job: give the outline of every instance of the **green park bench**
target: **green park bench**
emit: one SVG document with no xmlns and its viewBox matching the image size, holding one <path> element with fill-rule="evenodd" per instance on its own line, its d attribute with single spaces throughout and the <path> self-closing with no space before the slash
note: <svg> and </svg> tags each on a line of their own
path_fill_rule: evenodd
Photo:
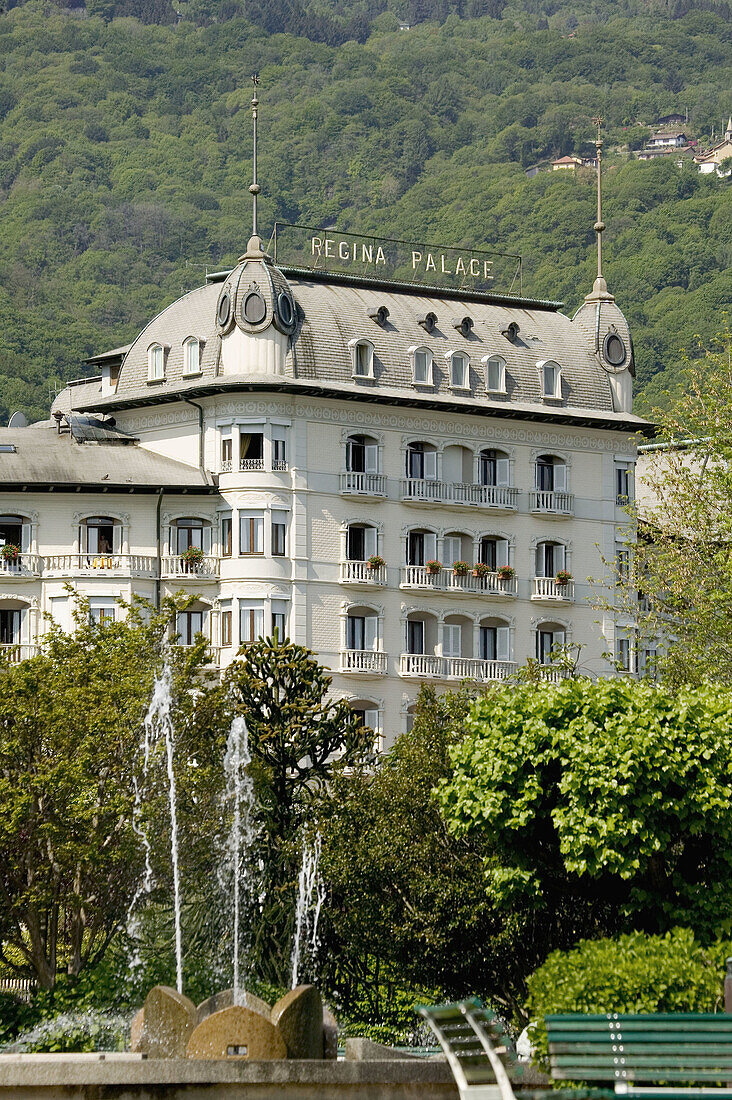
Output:
<svg viewBox="0 0 732 1100">
<path fill-rule="evenodd" d="M 732 1015 L 703 1013 L 660 1013 L 656 1014 L 608 1014 L 604 1015 L 560 1014 L 546 1016 L 551 1072 L 554 1080 L 613 1084 L 616 1095 L 631 1098 L 713 1097 L 717 1100 L 732 1099 Z"/>
</svg>

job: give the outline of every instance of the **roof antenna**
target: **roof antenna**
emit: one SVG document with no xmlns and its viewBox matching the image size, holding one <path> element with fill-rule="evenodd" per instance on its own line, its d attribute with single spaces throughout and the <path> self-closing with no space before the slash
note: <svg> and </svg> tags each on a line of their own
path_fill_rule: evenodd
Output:
<svg viewBox="0 0 732 1100">
<path fill-rule="evenodd" d="M 603 121 L 602 117 L 598 116 L 591 120 L 598 130 L 595 141 L 597 169 L 597 217 L 594 227 L 597 238 L 597 277 L 594 288 L 596 292 L 608 290 L 602 272 L 602 234 L 606 227 L 602 219 L 602 152 L 603 142 L 601 134 Z"/>
<path fill-rule="evenodd" d="M 260 81 L 259 75 L 255 73 L 252 77 L 253 93 L 251 101 L 253 132 L 253 178 L 249 190 L 252 197 L 252 235 L 248 243 L 246 258 L 260 257 L 264 255 L 263 245 L 258 232 L 258 217 L 257 202 L 261 189 L 257 180 L 258 142 L 257 144 L 258 130 L 258 108 L 259 102 L 257 92 Z"/>
</svg>

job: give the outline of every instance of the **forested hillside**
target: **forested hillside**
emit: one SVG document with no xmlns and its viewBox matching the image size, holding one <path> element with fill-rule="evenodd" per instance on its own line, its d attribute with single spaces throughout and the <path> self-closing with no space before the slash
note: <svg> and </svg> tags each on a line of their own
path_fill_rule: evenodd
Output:
<svg viewBox="0 0 732 1100">
<path fill-rule="evenodd" d="M 731 298 L 732 181 L 698 174 L 693 164 L 643 163 L 627 157 L 659 115 L 689 108 L 690 130 L 704 139 L 732 111 L 732 26 L 724 9 L 680 11 L 631 0 L 610 5 L 617 17 L 598 19 L 592 0 L 541 7 L 515 0 L 484 15 L 424 7 L 427 19 L 408 30 L 397 30 L 398 3 L 374 9 L 366 0 L 318 0 L 265 28 L 265 15 L 279 9 L 262 3 L 255 24 L 236 3 L 189 0 L 170 24 L 149 9 L 145 23 L 100 0 L 70 11 L 43 0 L 30 0 L 0 16 L 0 423 L 15 407 L 44 415 L 54 384 L 83 373 L 85 356 L 130 340 L 153 313 L 202 280 L 205 271 L 234 261 L 248 238 L 251 135 L 249 74 L 260 71 L 262 222 L 267 229 L 275 219 L 523 253 L 525 293 L 563 299 L 571 312 L 592 285 L 594 182 L 590 172 L 525 174 L 526 167 L 565 152 L 590 152 L 591 117 L 599 112 L 607 118 L 606 269 L 609 284 L 634 326 L 641 410 L 673 380 L 681 347 L 711 339 Z M 351 11 L 364 19 L 358 41 L 329 44 L 307 23 L 311 16 L 345 20 Z M 271 33 L 279 26 L 302 34 Z"/>
</svg>

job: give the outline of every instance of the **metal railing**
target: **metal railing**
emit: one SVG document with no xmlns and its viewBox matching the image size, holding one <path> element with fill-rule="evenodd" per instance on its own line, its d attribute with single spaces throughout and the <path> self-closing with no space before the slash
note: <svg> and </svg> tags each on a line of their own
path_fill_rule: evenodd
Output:
<svg viewBox="0 0 732 1100">
<path fill-rule="evenodd" d="M 76 554 L 58 554 L 43 557 L 43 573 L 62 575 L 96 575 L 101 574 L 131 576 L 147 575 L 154 576 L 157 571 L 157 560 L 155 556 L 149 555 L 94 553 L 78 553 Z"/>
<path fill-rule="evenodd" d="M 272 462 L 272 470 L 276 472 L 285 472 L 289 469 L 289 465 L 287 460 L 281 459 L 273 459 Z"/>
<path fill-rule="evenodd" d="M 195 577 L 208 578 L 219 577 L 219 558 L 211 556 L 205 556 L 202 560 L 193 562 L 184 560 L 181 555 L 163 557 L 161 564 L 161 577 L 183 577 L 188 578 Z"/>
<path fill-rule="evenodd" d="M 498 572 L 491 572 L 481 576 L 474 576 L 472 570 L 465 574 L 456 574 L 452 568 L 444 567 L 436 573 L 429 572 L 425 566 L 409 565 L 401 569 L 401 587 L 419 588 L 474 595 L 516 596 L 517 592 L 517 581 L 516 577 L 502 579 Z"/>
<path fill-rule="evenodd" d="M 14 558 L 5 559 L 0 557 L 0 574 L 3 578 L 10 577 L 35 577 L 40 575 L 42 564 L 42 560 L 38 554 L 23 553 Z"/>
<path fill-rule="evenodd" d="M 535 577 L 533 580 L 533 589 L 531 597 L 533 600 L 570 601 L 574 601 L 574 581 L 569 581 L 565 583 L 560 583 L 553 578 Z"/>
<path fill-rule="evenodd" d="M 239 471 L 248 471 L 263 470 L 265 469 L 264 458 L 256 458 L 248 459 L 242 458 L 239 462 Z"/>
<path fill-rule="evenodd" d="M 365 561 L 346 560 L 340 563 L 340 583 L 350 583 L 362 585 L 385 585 L 387 581 L 387 572 L 385 566 L 372 567 Z"/>
<path fill-rule="evenodd" d="M 351 471 L 345 471 L 340 473 L 340 491 L 347 494 L 364 495 L 375 497 L 381 497 L 386 496 L 386 477 L 382 474 Z"/>
<path fill-rule="evenodd" d="M 14 643 L 6 644 L 0 644 L 0 651 L 6 660 L 13 664 L 17 664 L 24 660 L 37 655 L 40 647 L 36 644 Z"/>
<path fill-rule="evenodd" d="M 387 654 L 382 652 L 369 650 L 356 650 L 348 649 L 341 651 L 340 660 L 340 671 L 344 673 L 353 673 L 384 674 L 387 670 Z"/>
<path fill-rule="evenodd" d="M 561 491 L 535 490 L 530 491 L 530 511 L 539 513 L 561 515 L 571 515 L 573 511 L 573 494 Z"/>
</svg>

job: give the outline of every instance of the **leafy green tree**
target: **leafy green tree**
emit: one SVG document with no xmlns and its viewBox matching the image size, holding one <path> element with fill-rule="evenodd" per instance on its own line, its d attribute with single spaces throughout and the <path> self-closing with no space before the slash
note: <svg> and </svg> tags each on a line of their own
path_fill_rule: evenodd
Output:
<svg viewBox="0 0 732 1100">
<path fill-rule="evenodd" d="M 439 801 L 452 834 L 482 841 L 486 848 L 485 879 L 488 896 L 509 911 L 517 904 L 529 907 L 542 920 L 572 912 L 589 914 L 606 933 L 634 929 L 661 933 L 676 924 L 690 925 L 703 940 L 732 928 L 732 910 L 727 885 L 732 866 L 732 697 L 727 691 L 710 686 L 672 690 L 649 683 L 616 679 L 597 682 L 573 680 L 537 692 L 532 686 L 496 690 L 478 700 L 466 722 L 468 734 L 451 749 L 454 773 L 439 785 Z"/>
<path fill-rule="evenodd" d="M 136 757 L 155 674 L 160 670 L 162 642 L 169 630 L 175 604 L 158 613 L 140 601 L 129 607 L 127 621 L 99 624 L 89 621 L 88 606 L 81 601 L 71 635 L 52 626 L 40 655 L 17 664 L 3 663 L 0 672 L 0 961 L 12 971 L 34 975 L 41 988 L 52 988 L 60 972 L 74 976 L 99 961 L 119 928 L 142 875 L 142 848 L 132 826 Z M 205 658 L 205 645 L 170 651 L 175 694 L 184 712 L 192 706 L 192 691 Z"/>
</svg>

